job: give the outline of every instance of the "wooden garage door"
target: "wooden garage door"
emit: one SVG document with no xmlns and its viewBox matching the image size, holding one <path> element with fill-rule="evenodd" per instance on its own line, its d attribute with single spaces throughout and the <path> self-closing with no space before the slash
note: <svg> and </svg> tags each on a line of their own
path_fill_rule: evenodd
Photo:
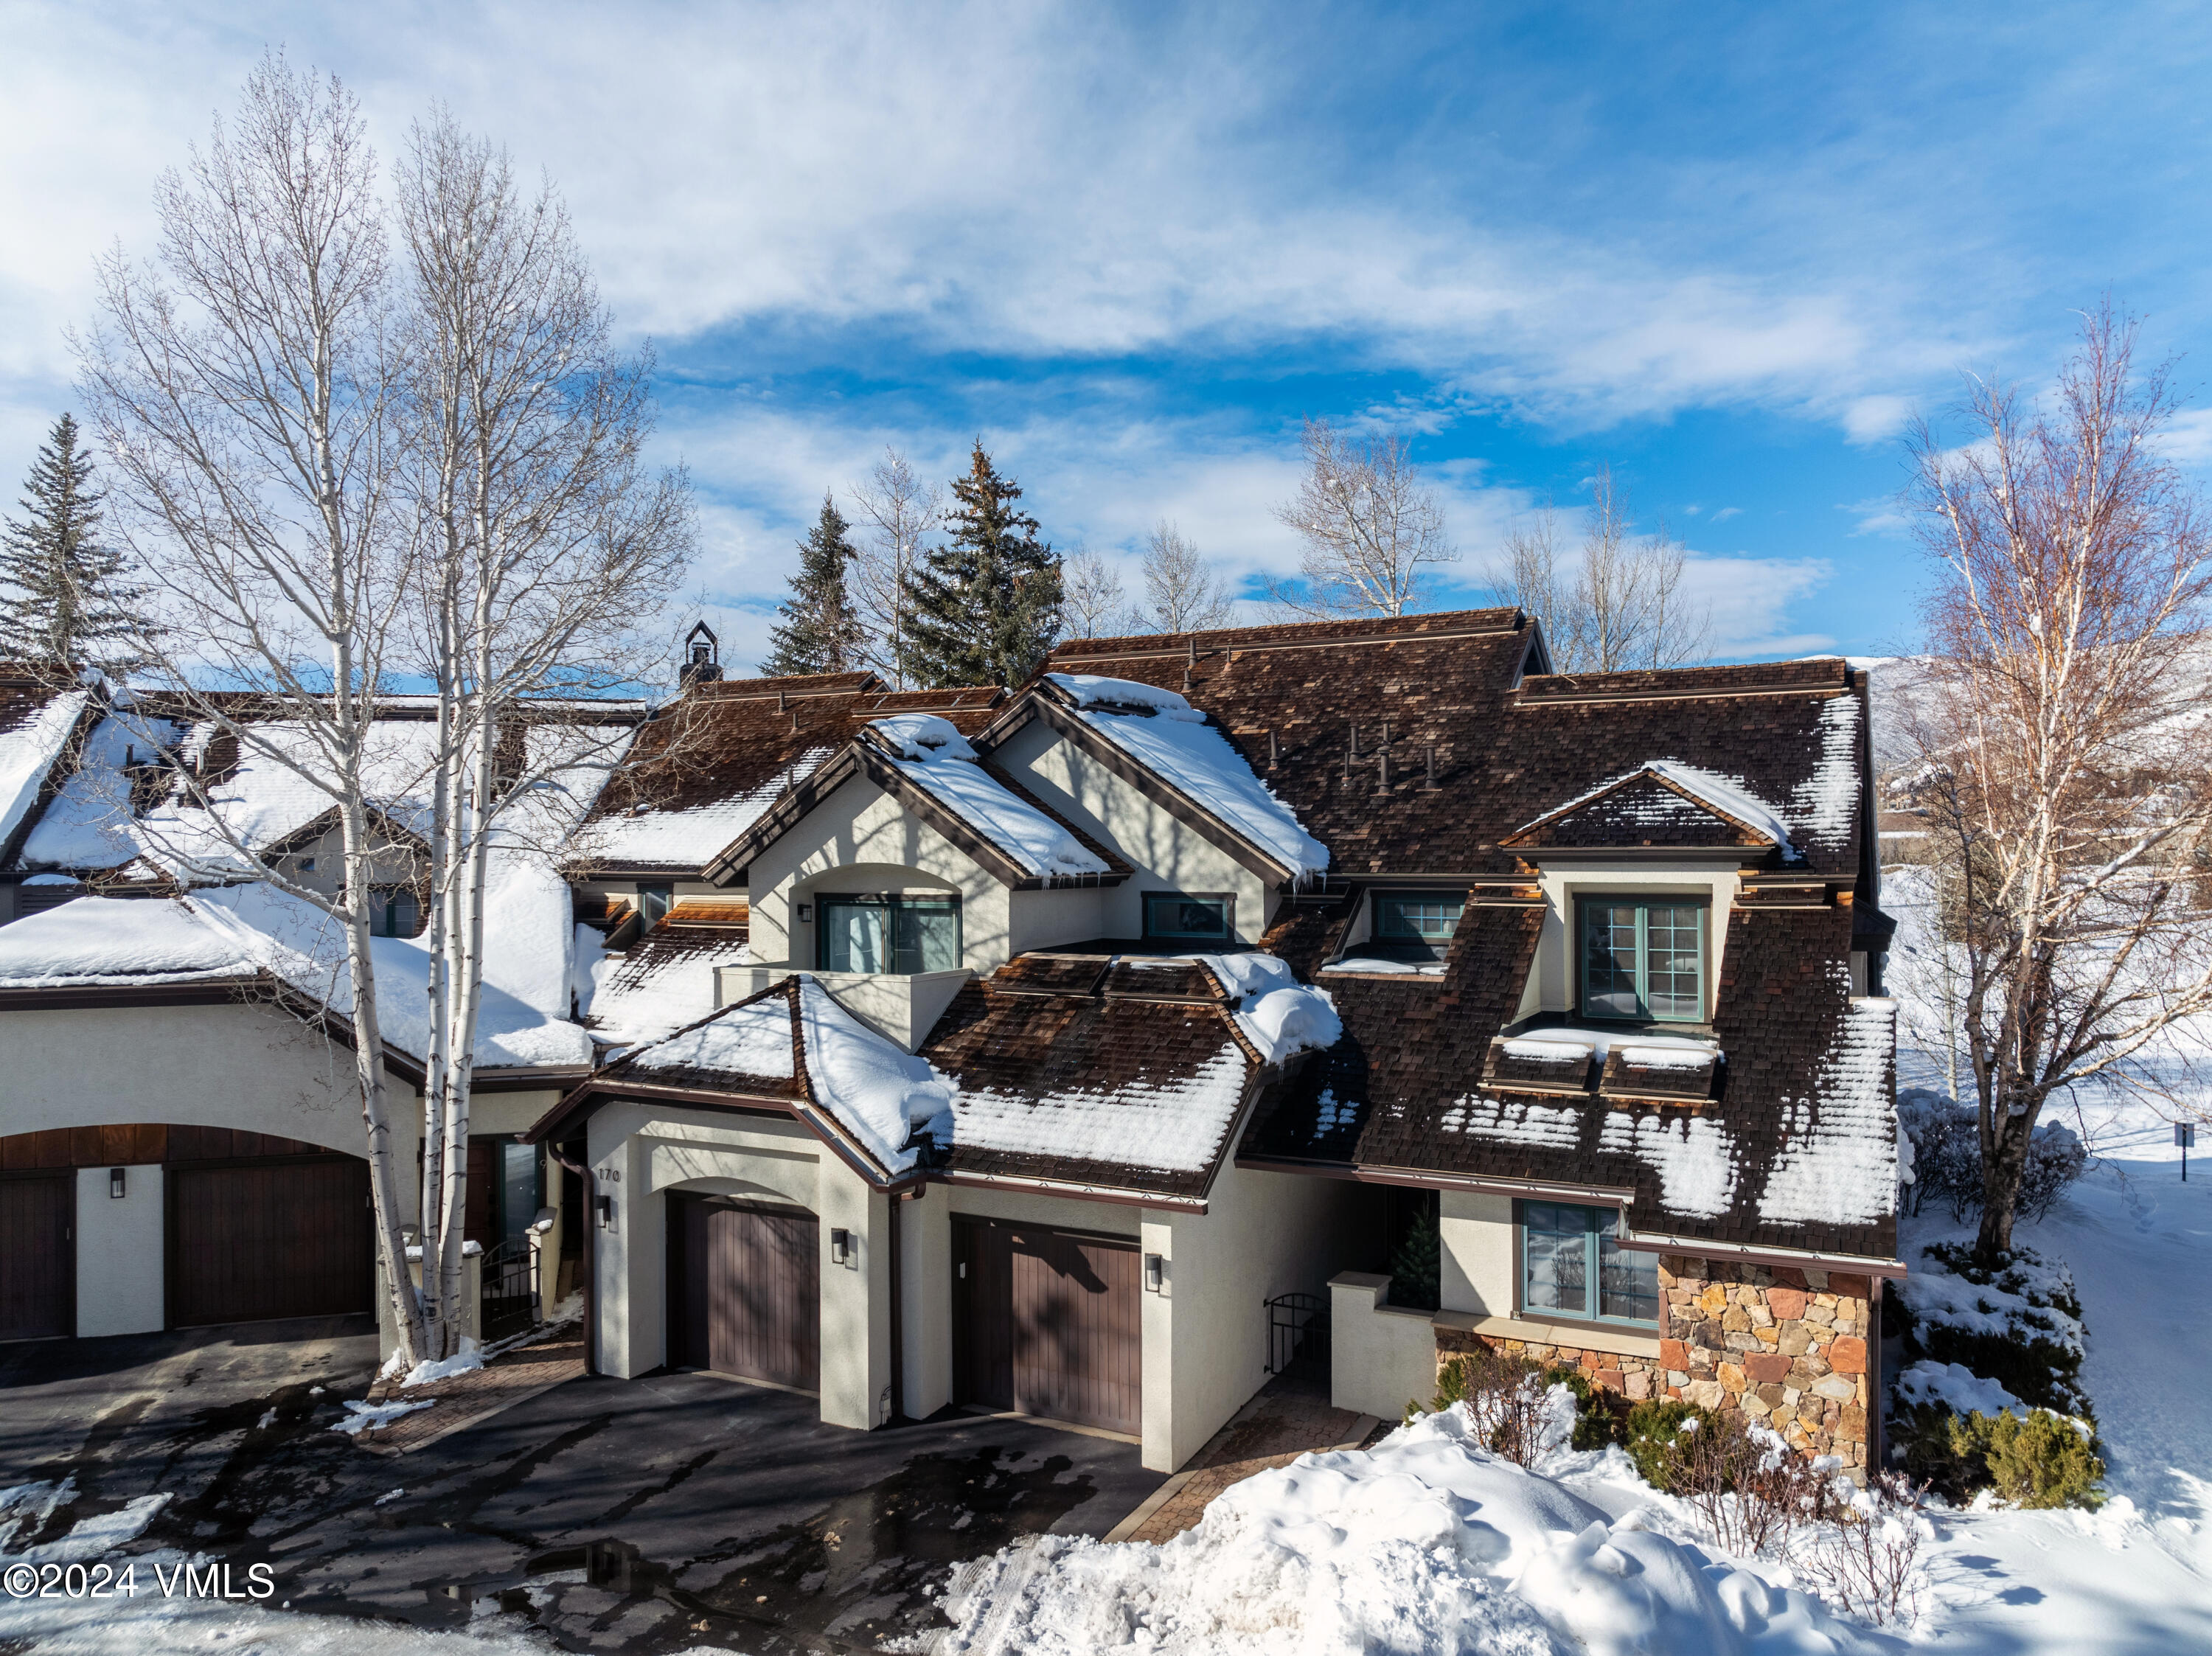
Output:
<svg viewBox="0 0 2212 1656">
<path fill-rule="evenodd" d="M 0 1341 L 60 1337 L 73 1334 L 75 1273 L 73 1239 L 76 1174 L 70 1171 L 38 1175 L 0 1177 Z"/>
<path fill-rule="evenodd" d="M 1073 1232 L 957 1219 L 954 1225 L 956 1400 L 1136 1435 L 1141 1429 L 1140 1257 L 1134 1244 Z"/>
<path fill-rule="evenodd" d="M 168 1322 L 172 1327 L 368 1312 L 373 1303 L 373 1240 L 367 1162 L 351 1156 L 331 1156 L 240 1166 L 171 1168 L 167 1173 Z"/>
<path fill-rule="evenodd" d="M 800 1209 L 678 1194 L 672 1195 L 670 1228 L 670 1363 L 811 1391 L 820 1385 L 820 1221 Z"/>
</svg>

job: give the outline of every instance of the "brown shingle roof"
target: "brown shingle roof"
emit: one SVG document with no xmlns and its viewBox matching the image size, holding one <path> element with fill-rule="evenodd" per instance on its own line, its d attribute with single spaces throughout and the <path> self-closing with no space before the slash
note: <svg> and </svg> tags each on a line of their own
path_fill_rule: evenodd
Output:
<svg viewBox="0 0 2212 1656">
<path fill-rule="evenodd" d="M 995 686 L 892 692 L 871 673 L 851 673 L 699 683 L 641 726 L 628 763 L 611 778 L 589 822 L 618 830 L 623 823 L 753 798 L 773 799 L 796 769 L 810 770 L 827 755 L 843 749 L 870 721 L 902 713 L 935 713 L 969 736 L 986 725 L 1006 693 Z M 650 860 L 618 854 L 595 854 L 586 829 L 586 858 L 592 867 L 611 873 L 698 873 L 740 830 L 708 815 L 681 846 L 684 856 Z"/>
<path fill-rule="evenodd" d="M 1511 873 L 1516 855 L 1500 842 L 1526 825 L 1656 759 L 1670 759 L 1729 776 L 1784 816 L 1814 870 L 1848 876 L 1856 873 L 1866 682 L 1837 659 L 1652 672 L 1522 677 L 1534 645 L 1534 629 L 1516 610 L 1490 610 L 1371 621 L 1232 629 L 1172 637 L 1074 641 L 1056 648 L 1045 670 L 1127 678 L 1179 691 L 1210 717 L 1264 781 L 1332 852 L 1331 873 Z"/>
</svg>

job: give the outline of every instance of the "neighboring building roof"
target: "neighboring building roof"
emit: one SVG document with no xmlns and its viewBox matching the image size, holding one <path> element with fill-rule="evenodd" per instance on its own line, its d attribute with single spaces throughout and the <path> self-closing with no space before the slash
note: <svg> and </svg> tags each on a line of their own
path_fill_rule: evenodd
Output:
<svg viewBox="0 0 2212 1656">
<path fill-rule="evenodd" d="M 903 713 L 929 713 L 947 719 L 965 737 L 982 729 L 1006 694 L 994 686 L 893 693 L 871 673 L 696 682 L 641 727 L 629 762 L 609 784 L 577 845 L 576 861 L 602 872 L 698 877 L 706 866 L 749 828 L 791 787 L 844 749 L 870 721 Z"/>
<path fill-rule="evenodd" d="M 1848 878 L 1858 872 L 1866 771 L 1865 677 L 1840 659 L 1573 676 L 1531 673 L 1544 664 L 1535 628 L 1516 610 L 1488 610 L 1358 622 L 1240 628 L 1184 635 L 1066 641 L 1054 650 L 1045 672 L 1127 679 L 1176 691 L 1204 714 L 1306 834 L 1328 848 L 1332 878 L 1365 873 L 1511 875 L 1527 849 L 1506 842 L 1575 803 L 1648 770 L 1712 803 L 1722 797 L 1785 835 L 1790 850 L 1769 843 L 1771 863 Z M 1636 845 L 1645 836 L 1620 822 L 1616 843 Z"/>
<path fill-rule="evenodd" d="M 94 689 L 74 682 L 62 683 L 24 664 L 0 663 L 0 860 L 11 856 L 33 815 L 55 779 L 54 773 L 83 722 L 99 704 Z"/>
</svg>

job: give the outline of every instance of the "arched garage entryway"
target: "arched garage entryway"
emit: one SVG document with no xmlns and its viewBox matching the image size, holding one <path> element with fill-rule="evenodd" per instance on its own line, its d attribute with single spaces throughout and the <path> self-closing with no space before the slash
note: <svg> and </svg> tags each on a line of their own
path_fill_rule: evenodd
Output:
<svg viewBox="0 0 2212 1656">
<path fill-rule="evenodd" d="M 365 1313 L 373 1307 L 374 1261 L 367 1162 L 313 1143 L 259 1133 L 195 1125 L 143 1123 L 65 1129 L 0 1137 L 0 1339 L 32 1338 Z"/>
<path fill-rule="evenodd" d="M 668 1194 L 668 1360 L 671 1367 L 698 1368 L 810 1392 L 819 1392 L 821 1334 L 820 1227 L 817 1215 L 793 1204 L 672 1189 Z"/>
</svg>

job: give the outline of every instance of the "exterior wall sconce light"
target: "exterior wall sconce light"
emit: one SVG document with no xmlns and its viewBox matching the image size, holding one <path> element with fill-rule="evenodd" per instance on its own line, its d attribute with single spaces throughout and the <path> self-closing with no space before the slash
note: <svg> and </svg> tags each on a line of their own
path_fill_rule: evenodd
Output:
<svg viewBox="0 0 2212 1656">
<path fill-rule="evenodd" d="M 847 1265 L 851 1255 L 851 1234 L 848 1229 L 833 1228 L 830 1234 L 830 1252 L 832 1263 L 840 1266 Z"/>
<path fill-rule="evenodd" d="M 112 1199 L 124 1199 L 126 1195 L 127 1170 L 121 1167 L 111 1168 L 109 1177 L 109 1194 Z"/>
<path fill-rule="evenodd" d="M 600 1228 L 609 1230 L 614 1229 L 615 1206 L 614 1199 L 611 1196 L 601 1195 L 597 1199 L 598 1222 Z"/>
<path fill-rule="evenodd" d="M 1161 1293 L 1164 1285 L 1164 1258 L 1159 1253 L 1146 1253 L 1144 1257 L 1144 1277 L 1145 1290 L 1152 1293 Z"/>
<path fill-rule="evenodd" d="M 804 924 L 812 922 L 812 904 L 801 901 L 796 907 L 796 918 L 799 922 Z"/>
</svg>

